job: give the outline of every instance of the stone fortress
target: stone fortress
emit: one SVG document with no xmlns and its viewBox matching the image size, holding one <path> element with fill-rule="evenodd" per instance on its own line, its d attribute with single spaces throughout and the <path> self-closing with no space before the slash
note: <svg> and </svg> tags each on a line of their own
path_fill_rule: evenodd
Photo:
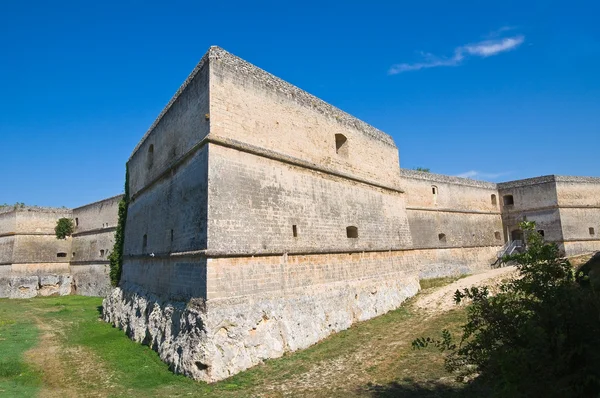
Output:
<svg viewBox="0 0 600 398">
<path fill-rule="evenodd" d="M 111 251 L 119 196 L 76 209 L 19 209 L 0 214 L 0 295 L 13 297 L 67 293 L 105 295 L 104 317 L 135 340 L 149 345 L 177 372 L 208 382 L 223 379 L 263 361 L 309 346 L 331 334 L 396 308 L 419 290 L 419 279 L 482 271 L 523 238 L 517 224 L 524 219 L 535 222 L 547 241 L 556 242 L 568 256 L 600 250 L 600 178 L 547 176 L 499 184 L 400 169 L 398 150 L 390 136 L 217 47 L 211 47 L 137 146 L 128 162 L 130 199 L 126 226 L 123 271 L 119 288 L 109 289 L 106 256 Z M 74 217 L 78 229 L 68 241 L 55 240 L 53 229 L 58 217 Z"/>
</svg>

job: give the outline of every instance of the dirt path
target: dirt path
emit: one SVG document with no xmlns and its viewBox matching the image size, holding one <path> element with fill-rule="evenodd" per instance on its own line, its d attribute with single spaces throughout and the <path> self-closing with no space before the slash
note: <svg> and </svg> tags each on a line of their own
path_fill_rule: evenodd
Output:
<svg viewBox="0 0 600 398">
<path fill-rule="evenodd" d="M 35 321 L 41 332 L 39 344 L 25 353 L 26 361 L 42 373 L 43 384 L 39 394 L 39 398 L 75 398 L 84 396 L 89 397 L 106 397 L 113 393 L 110 382 L 112 375 L 106 370 L 101 361 L 93 352 L 80 346 L 67 346 L 65 333 L 66 325 L 57 320 L 45 321 L 42 317 L 36 316 Z M 93 385 L 94 394 L 90 394 L 89 385 Z"/>
<path fill-rule="evenodd" d="M 495 269 L 482 273 L 475 274 L 458 280 L 448 285 L 439 288 L 433 289 L 429 292 L 422 292 L 416 299 L 414 303 L 414 307 L 427 312 L 430 314 L 434 314 L 447 311 L 456 306 L 454 302 L 454 294 L 457 290 L 461 290 L 472 287 L 486 285 L 492 286 L 496 285 L 503 280 L 511 277 L 515 275 L 517 270 L 514 266 Z"/>
<path fill-rule="evenodd" d="M 337 396 L 339 391 L 347 391 L 349 386 L 355 386 L 356 391 L 371 382 L 373 375 L 368 371 L 371 366 L 379 368 L 393 367 L 398 358 L 389 353 L 394 352 L 398 353 L 398 347 L 403 346 L 409 352 L 412 339 L 422 334 L 427 324 L 427 320 L 437 315 L 455 308 L 453 297 L 455 290 L 484 285 L 494 285 L 516 273 L 516 267 L 505 267 L 469 276 L 442 287 L 430 289 L 421 293 L 411 305 L 418 310 L 418 314 L 407 320 L 407 324 L 396 324 L 384 329 L 379 330 L 371 336 L 364 336 L 364 344 L 343 355 L 323 360 L 313 364 L 306 371 L 287 379 L 276 385 L 265 386 L 268 391 L 264 396 L 314 396 L 317 392 L 326 396 Z"/>
</svg>

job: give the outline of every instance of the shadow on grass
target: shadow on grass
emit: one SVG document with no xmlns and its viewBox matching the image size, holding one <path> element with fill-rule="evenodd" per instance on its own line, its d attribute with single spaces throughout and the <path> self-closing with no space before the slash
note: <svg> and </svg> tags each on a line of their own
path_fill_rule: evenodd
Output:
<svg viewBox="0 0 600 398">
<path fill-rule="evenodd" d="M 405 380 L 401 382 L 395 382 L 384 385 L 370 385 L 365 388 L 368 395 L 374 398 L 390 398 L 394 397 L 419 398 L 452 398 L 459 397 L 464 398 L 489 396 L 490 391 L 483 385 L 475 381 L 470 384 L 458 385 L 451 385 L 440 382 L 420 382 L 412 380 Z"/>
</svg>

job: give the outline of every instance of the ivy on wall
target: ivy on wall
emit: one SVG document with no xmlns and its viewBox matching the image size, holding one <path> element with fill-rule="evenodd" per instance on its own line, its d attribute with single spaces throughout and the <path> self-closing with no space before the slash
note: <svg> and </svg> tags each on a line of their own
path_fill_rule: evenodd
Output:
<svg viewBox="0 0 600 398">
<path fill-rule="evenodd" d="M 120 201 L 118 207 L 118 222 L 115 234 L 115 241 L 113 249 L 109 256 L 110 266 L 110 276 L 111 284 L 116 287 L 119 283 L 121 278 L 123 259 L 124 237 L 129 199 L 129 176 L 128 169 L 126 166 L 125 187 L 124 197 Z"/>
</svg>

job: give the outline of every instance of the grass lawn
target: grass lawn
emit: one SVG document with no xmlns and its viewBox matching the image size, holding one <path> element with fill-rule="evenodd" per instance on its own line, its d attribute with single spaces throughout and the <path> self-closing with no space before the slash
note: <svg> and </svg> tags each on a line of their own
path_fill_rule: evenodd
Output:
<svg viewBox="0 0 600 398">
<path fill-rule="evenodd" d="M 224 381 L 210 385 L 172 374 L 156 353 L 147 347 L 133 342 L 120 331 L 99 320 L 101 299 L 75 296 L 0 301 L 0 396 L 35 396 L 36 392 L 46 396 L 145 397 L 257 397 L 308 396 L 343 397 L 354 396 L 397 396 L 399 391 L 412 396 L 443 396 L 450 396 L 459 391 L 443 368 L 443 356 L 435 351 L 413 351 L 410 344 L 415 337 L 437 335 L 444 328 L 457 331 L 465 319 L 464 309 L 458 309 L 436 316 L 417 313 L 408 303 L 397 310 L 369 321 L 360 323 L 345 331 L 337 334 L 306 350 L 269 361 Z M 436 286 L 449 281 L 431 283 Z"/>
</svg>

